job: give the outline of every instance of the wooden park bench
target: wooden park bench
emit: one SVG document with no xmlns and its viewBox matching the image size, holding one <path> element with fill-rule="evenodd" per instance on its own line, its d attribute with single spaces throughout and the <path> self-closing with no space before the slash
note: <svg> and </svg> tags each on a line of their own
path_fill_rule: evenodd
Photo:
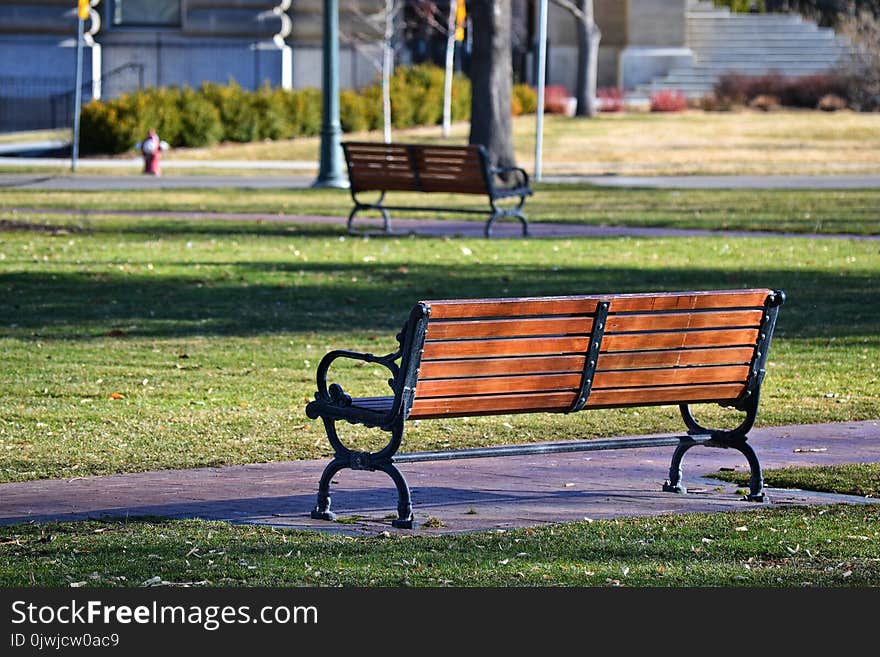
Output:
<svg viewBox="0 0 880 657">
<path fill-rule="evenodd" d="M 389 210 L 409 210 L 439 212 L 452 212 L 489 215 L 485 230 L 486 238 L 490 236 L 496 219 L 509 217 L 520 219 L 523 236 L 528 236 L 528 222 L 522 211 L 526 198 L 532 194 L 527 173 L 519 167 L 493 168 L 487 151 L 481 146 L 443 146 L 365 142 L 342 143 L 348 168 L 351 195 L 355 205 L 348 218 L 347 229 L 352 233 L 354 217 L 361 211 L 372 210 L 380 212 L 383 218 L 385 232 L 391 232 Z M 388 191 L 471 194 L 488 197 L 489 209 L 388 205 L 383 202 Z M 380 192 L 376 201 L 364 201 L 358 196 L 365 192 Z M 498 201 L 518 197 L 518 203 L 512 207 L 500 207 Z"/>
<path fill-rule="evenodd" d="M 421 461 L 657 446 L 676 446 L 664 491 L 685 493 L 680 465 L 685 452 L 695 445 L 737 449 L 745 455 L 751 470 L 749 501 L 764 501 L 762 468 L 746 437 L 756 418 L 768 349 L 784 292 L 766 289 L 613 295 L 423 301 L 415 305 L 397 338 L 400 347 L 384 357 L 344 350 L 331 351 L 319 362 L 316 395 L 305 411 L 311 419 L 321 418 L 335 454 L 320 479 L 317 504 L 311 515 L 316 519 L 331 519 L 329 487 L 333 477 L 343 468 L 386 472 L 393 480 L 398 490 L 398 517 L 392 525 L 411 529 L 413 520 L 409 487 L 396 464 Z M 577 441 L 399 454 L 406 420 L 537 412 L 572 413 L 580 410 L 678 404 L 687 430 L 687 435 Z M 327 385 L 328 368 L 340 357 L 383 365 L 389 369 L 392 395 L 351 399 L 338 384 Z M 390 432 L 388 445 L 376 452 L 357 452 L 346 447 L 337 435 L 336 422 L 343 420 Z M 746 413 L 738 427 L 727 430 L 706 428 L 697 422 L 689 407 L 695 403 L 717 403 Z"/>
</svg>

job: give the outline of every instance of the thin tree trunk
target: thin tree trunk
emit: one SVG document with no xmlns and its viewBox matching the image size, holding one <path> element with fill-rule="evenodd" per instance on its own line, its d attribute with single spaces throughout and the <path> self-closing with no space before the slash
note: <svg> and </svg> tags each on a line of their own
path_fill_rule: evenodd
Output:
<svg viewBox="0 0 880 657">
<path fill-rule="evenodd" d="M 451 103 L 454 56 L 456 29 L 457 0 L 450 0 L 447 27 L 448 31 L 447 38 L 445 58 L 444 96 L 443 103 L 442 134 L 444 138 L 448 138 L 450 133 L 451 121 Z"/>
<path fill-rule="evenodd" d="M 593 0 L 578 0 L 579 16 L 576 16 L 578 20 L 578 55 L 576 97 L 577 102 L 576 115 L 580 116 L 595 117 L 598 113 L 596 93 L 597 83 L 598 54 L 601 32 L 595 22 Z"/>
<path fill-rule="evenodd" d="M 394 34 L 394 0 L 385 0 L 385 27 L 383 45 L 382 78 L 383 112 L 383 135 L 385 143 L 392 142 L 391 127 L 390 79 L 394 66 L 394 53 L 392 41 Z"/>
<path fill-rule="evenodd" d="M 515 162 L 513 146 L 511 111 L 512 73 L 511 42 L 511 0 L 468 0 L 467 11 L 470 16 L 473 36 L 473 47 L 471 61 L 472 94 L 470 144 L 483 144 L 489 152 L 494 166 L 513 166 Z"/>
</svg>

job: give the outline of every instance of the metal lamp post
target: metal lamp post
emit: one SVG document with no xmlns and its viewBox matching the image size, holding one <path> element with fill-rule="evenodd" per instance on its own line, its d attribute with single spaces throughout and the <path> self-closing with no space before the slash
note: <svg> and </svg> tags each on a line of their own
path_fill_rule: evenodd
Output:
<svg viewBox="0 0 880 657">
<path fill-rule="evenodd" d="M 339 115 L 339 33 L 338 0 L 324 0 L 322 43 L 322 115 L 319 174 L 312 187 L 321 187 L 348 188 L 348 182 L 342 171 L 341 142 L 341 127 Z"/>
</svg>

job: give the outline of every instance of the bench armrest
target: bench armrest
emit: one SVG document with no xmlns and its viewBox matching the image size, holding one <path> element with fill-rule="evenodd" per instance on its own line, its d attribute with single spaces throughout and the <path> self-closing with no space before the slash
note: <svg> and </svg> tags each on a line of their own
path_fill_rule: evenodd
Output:
<svg viewBox="0 0 880 657">
<path fill-rule="evenodd" d="M 504 174 L 515 172 L 519 173 L 519 181 L 516 187 L 529 189 L 529 175 L 523 168 L 516 166 L 506 166 L 504 167 L 497 167 L 492 169 L 492 174 L 503 178 Z"/>
<path fill-rule="evenodd" d="M 327 387 L 327 373 L 332 363 L 339 358 L 346 358 L 371 363 L 377 363 L 389 369 L 395 381 L 399 375 L 399 367 L 395 361 L 401 356 L 399 351 L 383 356 L 376 356 L 372 354 L 345 350 L 335 350 L 326 354 L 320 362 L 317 371 L 317 391 L 316 398 L 326 402 L 339 403 L 346 397 L 337 383 Z"/>
</svg>

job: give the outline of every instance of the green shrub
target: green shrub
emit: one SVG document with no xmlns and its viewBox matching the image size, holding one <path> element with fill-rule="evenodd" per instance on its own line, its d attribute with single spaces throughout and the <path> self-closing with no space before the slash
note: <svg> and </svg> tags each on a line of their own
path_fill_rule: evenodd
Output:
<svg viewBox="0 0 880 657">
<path fill-rule="evenodd" d="M 223 141 L 247 142 L 259 139 L 259 117 L 252 111 L 251 92 L 244 91 L 233 79 L 229 84 L 225 85 L 209 82 L 202 83 L 200 93 L 216 107 L 219 112 L 224 131 Z"/>
<path fill-rule="evenodd" d="M 369 129 L 369 124 L 365 109 L 365 102 L 363 97 L 353 90 L 342 90 L 339 98 L 340 106 L 340 121 L 343 132 L 360 132 Z"/>
<path fill-rule="evenodd" d="M 471 107 L 471 87 L 470 80 L 465 76 L 460 74 L 456 74 L 453 79 L 452 91 L 451 114 L 452 121 L 462 121 L 470 119 Z"/>
<path fill-rule="evenodd" d="M 285 90 L 264 85 L 256 91 L 243 90 L 234 80 L 227 84 L 204 82 L 198 89 L 171 87 L 149 88 L 106 101 L 93 101 L 83 108 L 81 147 L 84 153 L 119 153 L 129 150 L 153 128 L 171 146 L 203 147 L 222 141 L 245 142 L 266 139 L 282 139 L 319 135 L 321 126 L 322 93 L 316 88 Z M 444 70 L 428 65 L 398 68 L 391 79 L 392 125 L 397 129 L 441 123 L 442 118 L 444 81 Z M 377 82 L 359 91 L 345 90 L 340 93 L 340 120 L 344 131 L 352 132 L 381 129 L 383 124 L 381 84 Z M 455 75 L 452 85 L 451 115 L 454 121 L 466 120 L 470 117 L 471 89 L 469 80 L 461 75 Z M 514 93 L 524 111 L 534 111 L 534 92 L 519 84 Z"/>
<path fill-rule="evenodd" d="M 124 95 L 108 103 L 94 100 L 82 107 L 80 133 L 80 148 L 83 154 L 94 154 L 101 153 L 118 154 L 131 149 L 137 140 L 134 136 L 137 127 L 134 115 L 127 107 L 131 101 L 129 95 Z"/>
<path fill-rule="evenodd" d="M 363 88 L 360 93 L 363 103 L 364 116 L 368 130 L 381 130 L 383 127 L 383 102 L 381 85 L 376 84 Z"/>
<path fill-rule="evenodd" d="M 513 104 L 519 108 L 519 114 L 534 114 L 537 110 L 537 92 L 527 84 L 517 84 L 513 86 Z M 515 116 L 518 113 L 514 112 Z"/>
<path fill-rule="evenodd" d="M 219 111 L 215 106 L 202 95 L 190 88 L 186 87 L 181 92 L 178 105 L 181 124 L 178 138 L 173 142 L 166 140 L 176 146 L 193 147 L 203 147 L 215 144 L 223 137 L 224 131 Z M 160 131 L 160 137 L 165 138 L 164 134 Z"/>
</svg>

